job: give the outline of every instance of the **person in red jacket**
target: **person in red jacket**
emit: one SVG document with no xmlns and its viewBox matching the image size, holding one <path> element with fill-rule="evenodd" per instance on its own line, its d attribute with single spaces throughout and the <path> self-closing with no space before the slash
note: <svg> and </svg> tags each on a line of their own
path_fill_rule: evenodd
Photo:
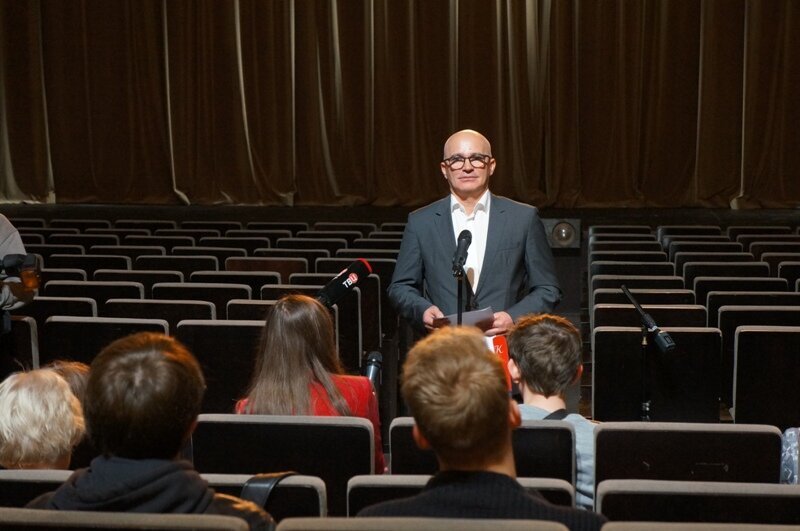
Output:
<svg viewBox="0 0 800 531">
<path fill-rule="evenodd" d="M 333 322 L 327 309 L 315 299 L 302 295 L 288 295 L 279 300 L 268 314 L 258 350 L 254 374 L 246 397 L 236 404 L 236 413 L 245 414 L 336 416 L 357 416 L 370 420 L 373 426 L 375 445 L 375 473 L 383 473 L 385 467 L 381 441 L 377 399 L 370 381 L 364 377 L 344 374 L 335 345 Z"/>
</svg>

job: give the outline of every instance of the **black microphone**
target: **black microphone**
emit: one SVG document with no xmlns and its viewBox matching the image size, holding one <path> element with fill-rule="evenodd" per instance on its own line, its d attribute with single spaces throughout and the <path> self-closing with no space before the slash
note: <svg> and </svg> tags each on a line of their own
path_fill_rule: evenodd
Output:
<svg viewBox="0 0 800 531">
<path fill-rule="evenodd" d="M 350 265 L 320 290 L 316 295 L 316 299 L 330 309 L 339 300 L 350 291 L 359 283 L 361 279 L 372 273 L 372 269 L 369 263 L 362 257 L 350 264 Z"/>
<path fill-rule="evenodd" d="M 380 385 L 382 364 L 382 354 L 377 351 L 372 351 L 367 356 L 365 371 L 366 378 L 370 380 L 370 381 L 377 396 Z"/>
<path fill-rule="evenodd" d="M 468 255 L 468 249 L 472 240 L 472 233 L 468 230 L 463 230 L 459 235 L 457 239 L 457 248 L 453 260 L 453 276 L 460 276 Z"/>
<path fill-rule="evenodd" d="M 639 304 L 625 285 L 622 285 L 621 288 L 623 292 L 632 303 L 639 313 L 642 320 L 642 324 L 646 328 L 648 332 L 653 334 L 654 341 L 656 345 L 662 353 L 669 353 L 675 350 L 676 344 L 669 334 L 658 327 L 654 320 Z"/>
</svg>

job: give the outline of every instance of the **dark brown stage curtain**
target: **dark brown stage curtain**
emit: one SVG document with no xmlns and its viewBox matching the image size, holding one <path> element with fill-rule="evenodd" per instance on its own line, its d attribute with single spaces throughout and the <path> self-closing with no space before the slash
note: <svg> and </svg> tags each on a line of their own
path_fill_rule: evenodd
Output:
<svg viewBox="0 0 800 531">
<path fill-rule="evenodd" d="M 41 15 L 39 3 L 33 2 L 15 2 L 0 0 L 0 200 L 13 201 L 29 200 L 46 201 L 53 190 L 52 175 L 50 171 L 47 136 L 47 121 L 43 89 L 41 37 L 40 28 Z"/>
<path fill-rule="evenodd" d="M 800 4 L 789 0 L 0 0 L 0 200 L 111 203 L 419 206 L 448 193 L 438 167 L 443 142 L 455 129 L 474 128 L 489 136 L 498 165 L 491 187 L 495 192 L 538 205 L 560 207 L 788 207 L 800 205 Z"/>
<path fill-rule="evenodd" d="M 796 203 L 800 195 L 800 98 L 800 4 L 793 0 L 747 1 L 746 9 L 744 98 L 742 176 L 741 191 L 735 200 L 741 206 L 760 206 L 775 207 L 784 206 L 789 199 Z"/>
<path fill-rule="evenodd" d="M 166 84 L 164 26 L 160 0 L 48 0 L 40 2 L 43 76 L 49 135 L 49 146 L 56 200 L 60 202 L 147 203 L 175 202 L 170 171 L 170 141 Z"/>
</svg>

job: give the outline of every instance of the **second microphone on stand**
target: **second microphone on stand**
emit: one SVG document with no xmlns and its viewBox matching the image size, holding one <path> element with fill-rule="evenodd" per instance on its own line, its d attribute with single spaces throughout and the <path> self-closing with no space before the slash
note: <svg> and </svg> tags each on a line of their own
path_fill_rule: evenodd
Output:
<svg viewBox="0 0 800 531">
<path fill-rule="evenodd" d="M 377 351 L 371 351 L 366 357 L 364 372 L 364 375 L 369 379 L 372 384 L 374 392 L 378 397 L 381 382 L 382 372 L 382 364 L 383 362 L 381 353 Z"/>
<path fill-rule="evenodd" d="M 647 332 L 653 335 L 654 341 L 659 350 L 664 353 L 669 353 L 675 350 L 676 346 L 672 338 L 667 332 L 660 329 L 651 316 L 645 311 L 625 285 L 621 285 L 621 289 L 628 299 L 634 306 L 640 317 L 643 327 L 646 328 Z"/>
</svg>

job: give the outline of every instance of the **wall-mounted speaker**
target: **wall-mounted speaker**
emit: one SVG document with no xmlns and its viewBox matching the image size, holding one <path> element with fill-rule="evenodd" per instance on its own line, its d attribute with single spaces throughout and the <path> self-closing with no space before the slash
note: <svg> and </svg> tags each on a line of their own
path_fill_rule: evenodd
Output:
<svg viewBox="0 0 800 531">
<path fill-rule="evenodd" d="M 542 219 L 550 247 L 554 249 L 575 248 L 580 248 L 581 240 L 580 218 L 551 218 L 549 219 Z"/>
</svg>

